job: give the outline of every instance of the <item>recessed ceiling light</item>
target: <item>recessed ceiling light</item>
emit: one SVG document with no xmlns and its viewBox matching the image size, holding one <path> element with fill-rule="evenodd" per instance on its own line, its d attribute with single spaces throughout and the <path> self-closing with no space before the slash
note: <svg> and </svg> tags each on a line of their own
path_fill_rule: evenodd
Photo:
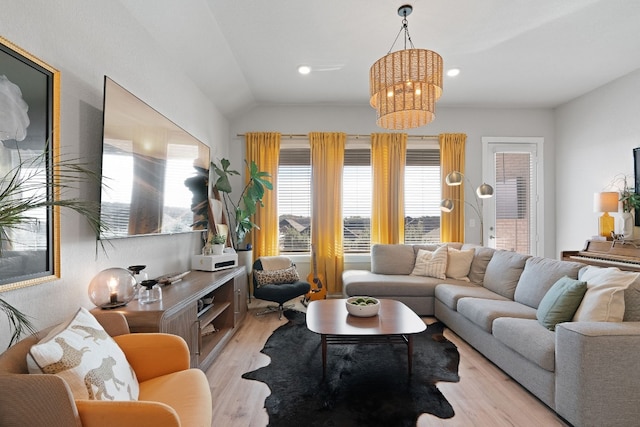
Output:
<svg viewBox="0 0 640 427">
<path fill-rule="evenodd" d="M 453 68 L 451 69 L 450 69 L 446 72 L 447 76 L 452 77 L 454 77 L 460 74 L 460 69 L 458 68 Z"/>
<path fill-rule="evenodd" d="M 298 72 L 301 74 L 306 75 L 310 73 L 311 71 L 311 67 L 306 65 L 302 65 L 298 67 Z"/>
</svg>

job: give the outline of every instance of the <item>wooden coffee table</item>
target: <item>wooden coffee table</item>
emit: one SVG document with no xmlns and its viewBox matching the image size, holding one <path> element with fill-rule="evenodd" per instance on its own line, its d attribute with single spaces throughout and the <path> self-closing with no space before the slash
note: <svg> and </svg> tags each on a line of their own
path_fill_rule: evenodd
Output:
<svg viewBox="0 0 640 427">
<path fill-rule="evenodd" d="M 426 330 L 425 322 L 403 303 L 389 299 L 379 299 L 381 305 L 378 315 L 371 317 L 358 317 L 351 315 L 347 312 L 345 299 L 326 299 L 312 301 L 307 308 L 306 322 L 308 329 L 321 335 L 323 378 L 326 374 L 327 348 L 328 344 L 350 344 L 367 343 L 376 344 L 380 343 L 391 344 L 401 343 L 407 345 L 408 361 L 408 375 L 412 375 L 413 334 Z"/>
</svg>

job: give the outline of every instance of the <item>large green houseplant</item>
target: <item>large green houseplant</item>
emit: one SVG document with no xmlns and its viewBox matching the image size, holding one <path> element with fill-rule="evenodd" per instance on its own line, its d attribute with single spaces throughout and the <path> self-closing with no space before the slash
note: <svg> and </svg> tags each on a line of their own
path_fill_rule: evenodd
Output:
<svg viewBox="0 0 640 427">
<path fill-rule="evenodd" d="M 49 154 L 47 148 L 41 154 L 22 160 L 14 167 L 0 177 L 0 257 L 3 244 L 11 244 L 11 230 L 22 229 L 37 220 L 32 214 L 35 209 L 60 207 L 73 210 L 83 216 L 97 235 L 107 227 L 100 219 L 98 203 L 85 200 L 75 197 L 69 197 L 70 193 L 77 191 L 78 184 L 86 182 L 99 182 L 99 174 L 91 170 L 89 163 L 74 159 L 68 159 L 56 156 L 52 172 L 43 167 Z M 9 346 L 16 342 L 23 334 L 35 332 L 33 324 L 27 316 L 0 297 L 0 309 L 7 317 L 11 334 Z M 47 189 L 46 181 L 52 183 Z"/>
<path fill-rule="evenodd" d="M 244 240 L 247 234 L 254 228 L 259 228 L 253 221 L 258 205 L 263 206 L 262 200 L 266 190 L 272 190 L 272 183 L 268 180 L 270 174 L 259 170 L 255 162 L 246 162 L 248 178 L 247 183 L 235 201 L 231 198 L 232 189 L 230 177 L 235 175 L 240 176 L 239 172 L 230 168 L 230 160 L 222 158 L 219 165 L 211 161 L 211 168 L 215 173 L 217 177 L 213 185 L 215 190 L 221 193 L 226 214 L 230 222 L 229 229 L 233 249 L 240 250 L 245 249 Z"/>
</svg>

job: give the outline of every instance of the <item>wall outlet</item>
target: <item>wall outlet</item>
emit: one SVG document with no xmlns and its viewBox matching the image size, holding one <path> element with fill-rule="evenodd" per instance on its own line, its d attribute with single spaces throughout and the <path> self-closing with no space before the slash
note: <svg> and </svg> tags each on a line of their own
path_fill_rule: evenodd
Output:
<svg viewBox="0 0 640 427">
<path fill-rule="evenodd" d="M 472 219 L 469 220 L 469 227 L 473 228 L 476 227 L 476 220 L 472 218 Z"/>
</svg>

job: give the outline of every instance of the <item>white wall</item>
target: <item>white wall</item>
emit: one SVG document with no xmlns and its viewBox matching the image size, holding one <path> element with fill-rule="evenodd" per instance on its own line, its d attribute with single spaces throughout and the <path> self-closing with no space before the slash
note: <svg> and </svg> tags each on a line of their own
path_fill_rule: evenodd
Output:
<svg viewBox="0 0 640 427">
<path fill-rule="evenodd" d="M 413 129 L 407 133 L 417 135 L 434 135 L 450 132 L 461 132 L 467 134 L 466 152 L 466 174 L 472 182 L 479 185 L 482 179 L 481 161 L 482 151 L 481 138 L 487 136 L 497 137 L 501 136 L 510 137 L 539 136 L 544 138 L 545 187 L 544 191 L 545 201 L 544 256 L 555 257 L 555 225 L 554 221 L 555 199 L 554 185 L 555 177 L 555 144 L 553 111 L 549 109 L 495 109 L 445 108 L 436 106 L 436 120 L 423 128 Z M 237 164 L 244 149 L 244 140 L 235 136 L 250 131 L 278 131 L 285 134 L 305 134 L 312 131 L 340 131 L 352 134 L 367 134 L 386 131 L 375 126 L 375 111 L 367 105 L 350 107 L 310 106 L 257 107 L 232 121 L 231 125 L 232 145 L 231 155 L 233 164 Z M 466 233 L 468 241 L 478 241 L 480 234 L 479 227 L 470 228 L 467 221 Z M 474 189 L 468 189 L 467 199 L 473 197 L 470 192 Z"/>
<path fill-rule="evenodd" d="M 66 0 L 62 2 L 33 0 L 29 1 L 2 1 L 0 24 L 2 36 L 61 71 L 61 144 L 63 152 L 98 160 L 101 148 L 103 75 L 109 76 L 196 137 L 212 147 L 212 157 L 227 156 L 228 124 L 215 107 L 186 76 L 172 60 L 164 55 L 161 46 L 157 45 L 118 2 L 94 0 Z M 61 279 L 36 286 L 1 293 L 1 297 L 32 317 L 37 327 L 44 327 L 60 321 L 82 306 L 91 307 L 86 291 L 90 278 L 103 269 L 145 263 L 151 277 L 189 268 L 189 257 L 199 249 L 200 242 L 198 233 L 169 236 L 141 237 L 113 241 L 113 247 L 107 246 L 107 256 L 96 248 L 96 239 L 87 225 L 74 213 L 67 213 L 62 216 L 61 233 Z M 9 335 L 4 319 L 0 317 L 0 349 L 6 347 Z M 82 189 L 84 197 L 98 199 L 97 189 Z"/>
<path fill-rule="evenodd" d="M 557 146 L 556 179 L 557 234 L 556 243 L 558 251 L 582 249 L 585 241 L 598 232 L 597 221 L 600 214 L 593 212 L 593 193 L 603 191 L 617 174 L 634 175 L 632 149 L 640 145 L 640 69 L 582 96 L 558 108 L 556 112 L 556 132 Z M 634 233 L 637 239 L 639 235 L 637 226 Z"/>
</svg>

